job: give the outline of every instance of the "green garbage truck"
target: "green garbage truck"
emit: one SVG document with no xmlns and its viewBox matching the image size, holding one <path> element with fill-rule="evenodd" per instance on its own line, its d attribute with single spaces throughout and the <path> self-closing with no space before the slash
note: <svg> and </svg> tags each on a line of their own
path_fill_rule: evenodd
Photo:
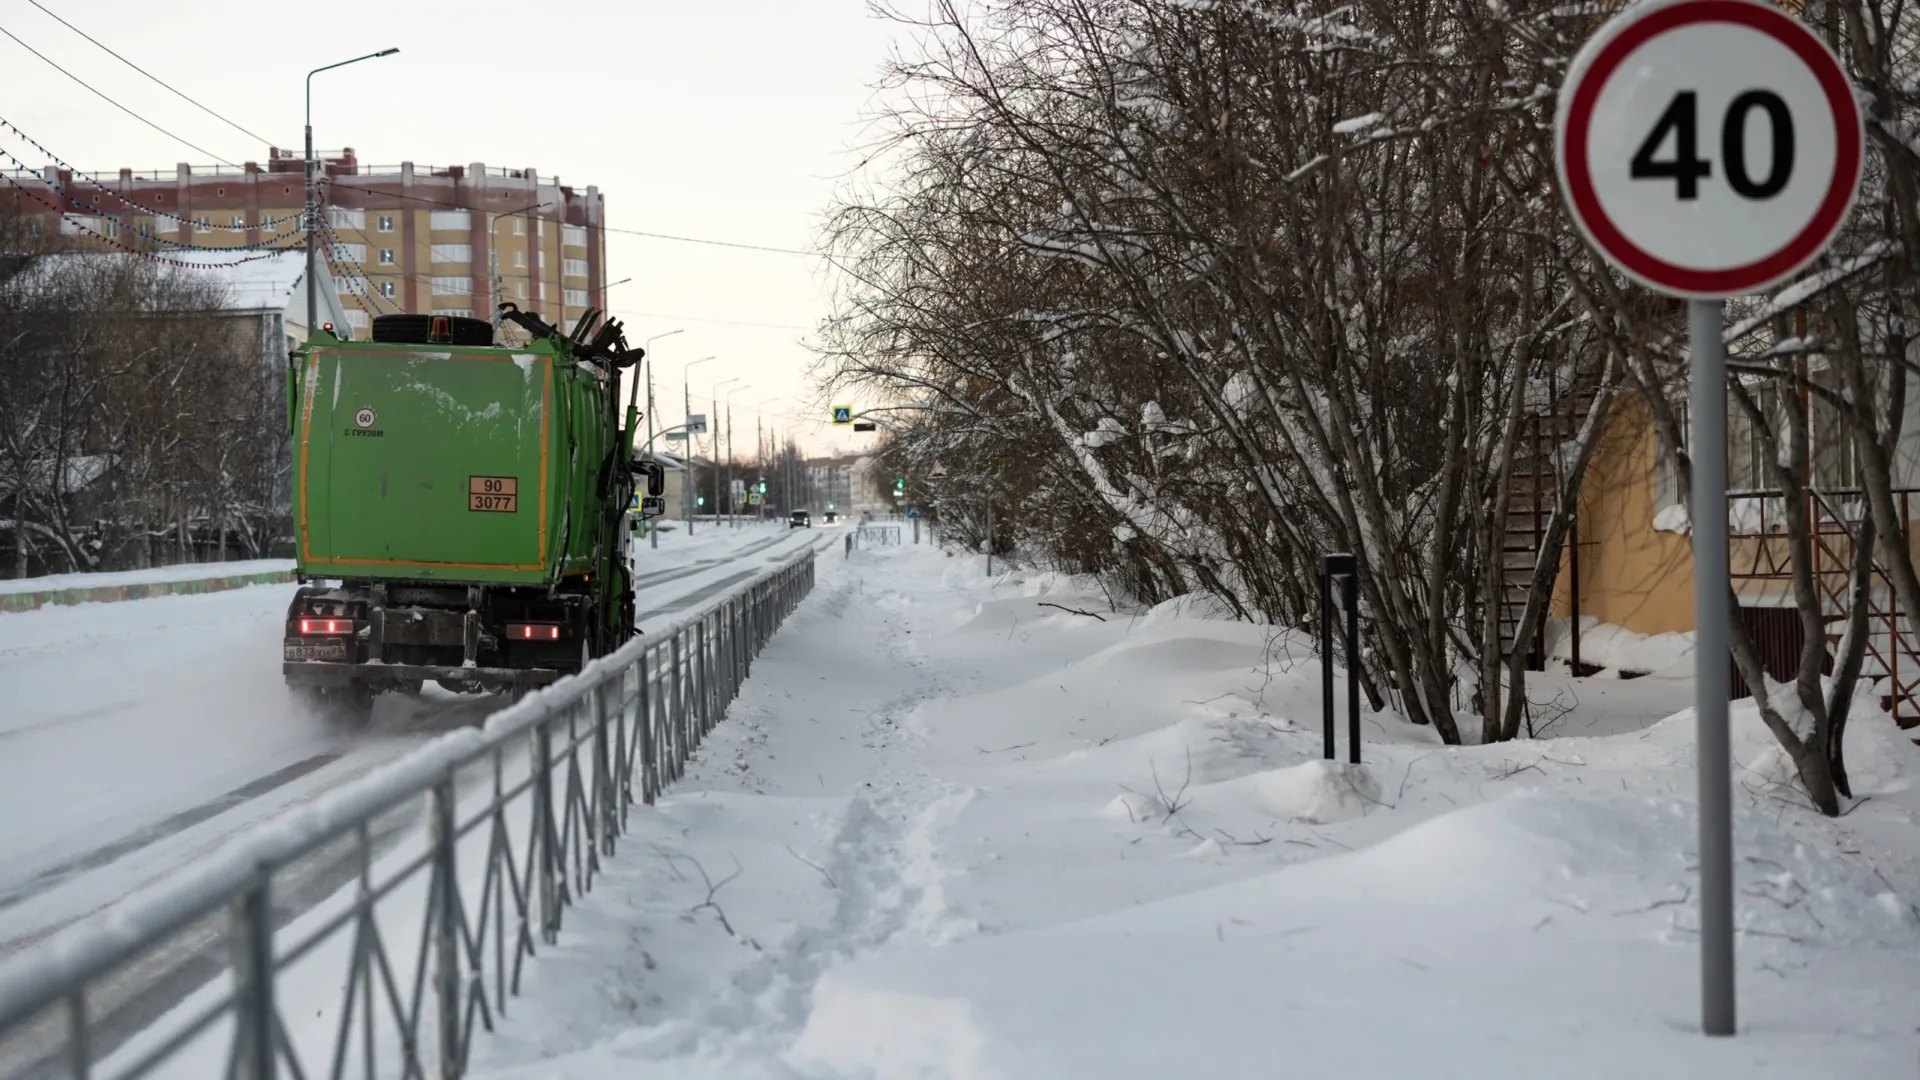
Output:
<svg viewBox="0 0 1920 1080">
<path fill-rule="evenodd" d="M 283 671 L 293 693 L 337 723 L 363 725 L 382 691 L 417 691 L 428 681 L 459 692 L 522 692 L 575 672 L 635 634 L 628 519 L 638 484 L 649 512 L 658 505 L 664 476 L 658 467 L 634 460 L 635 394 L 619 416 L 619 374 L 639 361 L 643 350 L 628 347 L 620 323 L 591 310 L 566 334 L 510 303 L 501 305 L 501 321 L 527 330 L 527 344 L 501 345 L 493 322 L 456 316 L 392 315 L 372 319 L 371 341 L 346 341 L 326 325 L 289 356 L 286 421 L 293 443 L 291 487 L 298 588 L 285 620 Z"/>
</svg>

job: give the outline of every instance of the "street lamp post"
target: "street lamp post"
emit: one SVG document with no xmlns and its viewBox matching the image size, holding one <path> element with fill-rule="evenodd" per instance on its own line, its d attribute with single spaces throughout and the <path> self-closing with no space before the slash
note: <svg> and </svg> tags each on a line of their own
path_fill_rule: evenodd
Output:
<svg viewBox="0 0 1920 1080">
<path fill-rule="evenodd" d="M 769 404 L 779 399 L 779 394 L 764 400 L 756 405 L 755 409 L 757 434 L 756 445 L 760 463 L 758 471 L 763 480 L 769 472 L 769 459 L 775 457 L 769 450 L 768 438 L 772 430 L 765 422 L 765 414 L 761 411 Z M 760 518 L 764 521 L 767 516 L 767 499 L 764 493 L 761 500 Z M 783 506 L 790 502 L 790 492 L 783 492 Z"/>
<path fill-rule="evenodd" d="M 687 434 L 686 481 L 683 485 L 683 515 L 686 520 L 689 536 L 693 532 L 692 481 L 692 458 L 697 446 L 690 424 L 691 413 L 689 372 L 692 367 L 718 357 L 707 356 L 683 365 L 683 426 Z"/>
<path fill-rule="evenodd" d="M 719 524 L 721 512 L 720 485 L 720 444 L 721 432 L 720 409 L 720 388 L 742 380 L 736 377 L 716 383 L 713 389 L 712 404 L 712 415 L 710 419 L 710 442 L 713 452 L 713 461 L 716 528 Z"/>
<path fill-rule="evenodd" d="M 646 364 L 647 414 L 648 445 L 650 458 L 654 434 L 653 416 L 654 402 L 652 373 L 654 364 L 651 347 L 654 341 L 682 333 L 682 328 L 646 338 L 643 347 L 643 359 Z M 658 549 L 658 531 L 650 525 L 647 529 L 652 549 Z"/>
<path fill-rule="evenodd" d="M 395 47 L 311 70 L 306 77 L 305 112 L 305 153 L 304 162 L 306 225 L 305 262 L 308 338 L 312 338 L 317 326 L 316 241 L 317 231 L 317 210 L 315 198 L 315 164 L 311 115 L 311 85 L 313 76 L 319 73 L 362 61 L 394 54 L 400 50 Z"/>
<path fill-rule="evenodd" d="M 752 384 L 745 384 L 729 389 L 724 399 L 726 407 L 726 445 L 728 492 L 728 505 L 727 520 L 729 528 L 737 528 L 739 524 L 738 516 L 734 512 L 731 483 L 734 478 L 734 469 L 733 446 L 731 436 L 731 406 L 730 401 L 732 394 L 752 388 Z"/>
</svg>

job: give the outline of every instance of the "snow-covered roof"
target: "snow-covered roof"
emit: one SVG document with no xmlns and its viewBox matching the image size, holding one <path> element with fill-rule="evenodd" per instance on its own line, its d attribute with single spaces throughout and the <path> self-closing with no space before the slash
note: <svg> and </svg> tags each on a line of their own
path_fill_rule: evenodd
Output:
<svg viewBox="0 0 1920 1080">
<path fill-rule="evenodd" d="M 233 255 L 225 252 L 184 252 L 169 256 L 176 262 L 192 264 L 204 268 L 188 271 L 218 282 L 224 286 L 227 309 L 242 311 L 278 311 L 284 309 L 302 285 L 305 263 L 304 251 L 290 251 L 235 264 Z"/>
</svg>

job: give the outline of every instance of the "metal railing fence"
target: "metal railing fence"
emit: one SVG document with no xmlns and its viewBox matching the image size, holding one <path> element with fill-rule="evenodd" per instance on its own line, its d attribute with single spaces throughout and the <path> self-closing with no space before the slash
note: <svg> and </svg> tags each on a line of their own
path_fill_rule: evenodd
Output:
<svg viewBox="0 0 1920 1080">
<path fill-rule="evenodd" d="M 482 729 L 455 730 L 248 833 L 183 874 L 107 912 L 81 920 L 0 963 L 0 1075 L 125 1079 L 156 1076 L 256 1080 L 393 1076 L 450 1080 L 464 1075 L 476 1031 L 492 1031 L 521 989 L 525 959 L 556 943 L 564 911 L 593 885 L 636 803 L 648 804 L 683 774 L 692 751 L 725 714 L 761 649 L 815 584 L 813 547 L 750 583 L 492 716 Z"/>
</svg>

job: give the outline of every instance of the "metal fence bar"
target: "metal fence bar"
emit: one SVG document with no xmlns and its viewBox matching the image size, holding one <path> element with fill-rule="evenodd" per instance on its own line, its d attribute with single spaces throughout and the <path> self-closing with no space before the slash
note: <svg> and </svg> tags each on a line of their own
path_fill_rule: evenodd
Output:
<svg viewBox="0 0 1920 1080">
<path fill-rule="evenodd" d="M 464 1075 L 475 1032 L 492 1029 L 520 988 L 524 960 L 557 941 L 565 911 L 594 883 L 635 805 L 652 805 L 736 699 L 756 656 L 814 585 L 811 549 L 733 592 L 499 712 L 483 728 L 447 734 L 264 829 L 244 835 L 188 871 L 0 963 L 0 1075 L 125 1080 L 150 1074 L 245 1078 L 414 1076 L 454 1080 Z M 156 955 L 201 941 L 192 932 L 226 912 L 224 961 L 231 982 L 200 972 L 189 987 L 166 984 L 175 968 L 144 975 Z M 277 890 L 283 877 L 345 862 L 331 894 L 313 905 Z M 313 1015 L 315 1002 L 281 998 L 333 986 L 326 1029 L 288 1027 L 285 1018 Z M 132 1021 L 115 1021 L 115 1009 L 131 990 L 158 1002 Z M 337 974 L 321 979 L 281 977 L 296 965 L 338 964 Z M 426 824 L 381 829 L 379 823 L 424 803 Z"/>
</svg>

